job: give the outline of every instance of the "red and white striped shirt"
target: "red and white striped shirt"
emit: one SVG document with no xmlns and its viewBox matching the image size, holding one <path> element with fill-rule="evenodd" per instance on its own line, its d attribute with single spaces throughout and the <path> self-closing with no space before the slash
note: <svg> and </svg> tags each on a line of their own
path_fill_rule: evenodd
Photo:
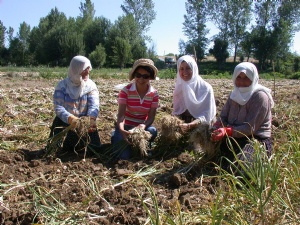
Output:
<svg viewBox="0 0 300 225">
<path fill-rule="evenodd" d="M 144 97 L 145 98 L 141 99 L 136 89 L 136 84 L 134 83 L 130 83 L 121 90 L 119 94 L 118 101 L 119 104 L 126 104 L 127 106 L 126 108 L 125 119 L 124 123 L 127 125 L 136 126 L 140 124 L 143 124 L 147 120 L 149 111 L 150 111 L 150 108 L 158 108 L 158 104 L 159 96 L 157 90 L 155 89 L 150 85 L 148 91 Z"/>
</svg>

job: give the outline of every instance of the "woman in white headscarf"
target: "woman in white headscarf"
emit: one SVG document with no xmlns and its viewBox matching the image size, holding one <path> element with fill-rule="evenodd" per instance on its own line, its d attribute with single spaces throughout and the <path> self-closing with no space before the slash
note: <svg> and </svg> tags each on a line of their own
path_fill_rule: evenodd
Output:
<svg viewBox="0 0 300 225">
<path fill-rule="evenodd" d="M 246 156 L 248 160 L 251 160 L 254 150 L 249 140 L 254 138 L 261 142 L 265 146 L 268 156 L 270 156 L 272 151 L 271 128 L 271 122 L 272 118 L 271 109 L 274 105 L 273 99 L 271 95 L 271 90 L 259 84 L 258 83 L 259 77 L 257 69 L 255 65 L 249 62 L 242 62 L 236 66 L 232 77 L 234 88 L 229 97 L 221 112 L 220 117 L 214 125 L 217 129 L 212 133 L 212 141 L 222 141 L 221 150 L 222 155 L 231 161 L 235 160 L 233 152 L 229 149 L 227 141 L 226 136 L 232 137 L 236 141 L 231 141 L 236 154 L 240 153 L 241 148 L 244 154 L 239 154 L 240 160 L 246 160 L 244 157 Z M 223 166 L 227 167 L 227 160 L 223 160 Z"/>
<path fill-rule="evenodd" d="M 200 123 L 206 122 L 210 124 L 214 120 L 216 113 L 216 108 L 214 94 L 212 86 L 201 78 L 198 73 L 198 67 L 196 62 L 194 58 L 188 55 L 186 55 L 179 58 L 177 62 L 177 75 L 175 87 L 173 97 L 173 115 L 177 116 L 186 122 L 181 125 L 181 129 L 185 132 L 195 127 Z"/>
<path fill-rule="evenodd" d="M 89 78 L 89 73 L 92 69 L 90 60 L 83 56 L 78 55 L 72 58 L 68 71 L 68 76 L 59 82 L 55 89 L 53 97 L 54 108 L 56 116 L 53 122 L 51 129 L 50 138 L 61 132 L 66 127 L 70 125 L 75 128 L 79 118 L 83 116 L 89 117 L 90 121 L 90 131 L 89 129 L 90 142 L 89 147 L 96 151 L 101 145 L 99 136 L 96 125 L 96 121 L 99 111 L 99 93 L 95 83 Z M 72 129 L 68 134 L 63 144 L 63 149 L 69 151 L 82 148 L 82 143 L 78 145 L 79 137 Z"/>
</svg>

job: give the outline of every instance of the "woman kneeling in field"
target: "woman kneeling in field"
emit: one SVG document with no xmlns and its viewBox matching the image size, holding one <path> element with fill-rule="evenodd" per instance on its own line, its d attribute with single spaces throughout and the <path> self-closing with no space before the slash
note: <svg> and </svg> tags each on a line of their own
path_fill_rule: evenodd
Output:
<svg viewBox="0 0 300 225">
<path fill-rule="evenodd" d="M 87 150 L 99 150 L 101 144 L 96 125 L 96 121 L 99 111 L 99 93 L 95 83 L 89 78 L 89 73 L 92 69 L 90 60 L 83 56 L 76 56 L 71 60 L 68 72 L 68 77 L 58 83 L 55 89 L 53 97 L 54 108 L 56 116 L 51 127 L 50 138 L 51 138 L 63 131 L 67 127 L 71 125 L 71 129 L 68 133 L 62 144 L 62 150 L 69 151 L 80 150 L 88 146 Z M 75 129 L 79 125 L 79 120 L 84 117 L 87 117 L 88 124 L 87 125 L 87 137 L 83 140 Z"/>
<path fill-rule="evenodd" d="M 239 64 L 235 67 L 232 79 L 233 80 L 234 88 L 222 110 L 219 118 L 214 125 L 217 129 L 212 134 L 212 141 L 222 141 L 220 148 L 222 157 L 221 160 L 221 166 L 225 169 L 229 169 L 230 161 L 232 162 L 236 159 L 235 154 L 241 162 L 252 162 L 255 150 L 251 141 L 253 138 L 259 141 L 265 148 L 267 156 L 270 156 L 272 152 L 271 127 L 271 119 L 272 121 L 271 109 L 274 105 L 273 99 L 271 95 L 271 90 L 259 84 L 258 83 L 259 77 L 257 69 L 254 64 L 248 62 L 244 62 Z M 228 140 L 234 148 L 230 147 Z M 225 138 L 227 135 L 231 139 Z"/>
</svg>

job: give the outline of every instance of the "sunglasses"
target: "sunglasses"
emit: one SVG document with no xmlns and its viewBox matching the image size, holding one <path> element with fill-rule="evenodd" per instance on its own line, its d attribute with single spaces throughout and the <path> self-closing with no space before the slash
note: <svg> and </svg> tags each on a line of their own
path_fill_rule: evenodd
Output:
<svg viewBox="0 0 300 225">
<path fill-rule="evenodd" d="M 149 79 L 150 77 L 150 75 L 146 74 L 135 73 L 135 77 L 137 78 L 141 78 L 142 77 L 144 79 Z"/>
</svg>

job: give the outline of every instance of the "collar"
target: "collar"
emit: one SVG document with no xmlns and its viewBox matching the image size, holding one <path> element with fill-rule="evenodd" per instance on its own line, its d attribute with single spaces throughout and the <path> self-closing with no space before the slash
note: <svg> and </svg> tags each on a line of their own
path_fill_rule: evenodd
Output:
<svg viewBox="0 0 300 225">
<path fill-rule="evenodd" d="M 129 89 L 129 91 L 137 91 L 136 87 L 136 83 L 134 81 Z M 151 84 L 149 82 L 149 87 L 147 93 L 152 92 L 154 92 L 155 91 Z"/>
</svg>

